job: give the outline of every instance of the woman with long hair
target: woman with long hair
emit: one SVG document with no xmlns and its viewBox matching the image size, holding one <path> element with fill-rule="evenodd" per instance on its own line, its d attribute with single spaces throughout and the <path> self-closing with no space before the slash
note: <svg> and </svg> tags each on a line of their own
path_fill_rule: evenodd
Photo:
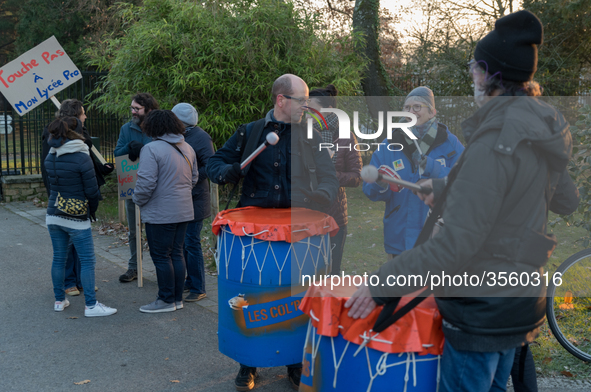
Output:
<svg viewBox="0 0 591 392">
<path fill-rule="evenodd" d="M 95 297 L 95 281 L 94 270 L 96 262 L 90 220 L 98 207 L 99 193 L 93 163 L 83 137 L 75 131 L 79 121 L 74 117 L 66 117 L 53 121 L 48 128 L 49 135 L 48 144 L 50 148 L 45 164 L 50 191 L 46 220 L 46 224 L 52 240 L 53 250 L 52 276 L 55 299 L 54 310 L 60 312 L 70 305 L 65 296 L 65 265 L 70 246 L 75 248 L 81 263 L 80 278 L 85 297 L 85 317 L 109 316 L 118 311 L 98 302 Z"/>
</svg>

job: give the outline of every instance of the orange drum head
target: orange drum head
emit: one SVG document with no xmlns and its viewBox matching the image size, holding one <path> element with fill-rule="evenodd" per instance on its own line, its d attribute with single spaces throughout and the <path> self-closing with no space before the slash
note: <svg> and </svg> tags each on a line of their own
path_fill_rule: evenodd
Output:
<svg viewBox="0 0 591 392">
<path fill-rule="evenodd" d="M 212 225 L 212 231 L 217 236 L 222 226 L 227 225 L 235 236 L 253 236 L 258 239 L 268 241 L 274 241 L 297 242 L 308 237 L 330 233 L 333 237 L 338 231 L 338 226 L 332 217 L 322 212 L 301 208 L 290 208 L 282 209 L 249 207 L 222 211 L 217 215 Z"/>
</svg>

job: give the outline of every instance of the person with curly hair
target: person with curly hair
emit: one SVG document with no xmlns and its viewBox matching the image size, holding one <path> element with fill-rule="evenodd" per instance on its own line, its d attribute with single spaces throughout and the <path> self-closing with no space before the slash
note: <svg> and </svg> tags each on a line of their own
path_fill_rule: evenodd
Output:
<svg viewBox="0 0 591 392">
<path fill-rule="evenodd" d="M 143 133 L 152 139 L 151 143 L 145 145 L 141 150 L 136 186 L 132 201 L 140 207 L 141 217 L 145 225 L 151 257 L 155 266 L 159 290 L 157 300 L 140 308 L 140 312 L 149 313 L 171 312 L 183 308 L 183 293 L 186 269 L 183 251 L 186 231 L 189 222 L 194 220 L 194 213 L 192 197 L 192 189 L 197 184 L 199 175 L 195 151 L 184 139 L 185 126 L 171 110 L 152 110 L 147 116 L 142 125 Z"/>
</svg>

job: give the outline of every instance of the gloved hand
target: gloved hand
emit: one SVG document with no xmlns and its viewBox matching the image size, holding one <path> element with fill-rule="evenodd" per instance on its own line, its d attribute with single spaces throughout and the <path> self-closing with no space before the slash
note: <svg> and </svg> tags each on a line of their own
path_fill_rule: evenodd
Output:
<svg viewBox="0 0 591 392">
<path fill-rule="evenodd" d="M 129 157 L 130 161 L 135 161 L 139 158 L 141 149 L 144 145 L 143 143 L 133 140 L 128 143 Z"/>
<path fill-rule="evenodd" d="M 111 173 L 114 169 L 114 165 L 110 163 L 104 163 L 106 164 L 102 165 L 101 172 L 102 175 L 107 175 Z"/>
<path fill-rule="evenodd" d="M 96 222 L 97 220 L 96 215 L 95 217 L 95 212 L 91 212 L 90 215 L 90 221 L 92 222 Z"/>
<path fill-rule="evenodd" d="M 228 183 L 237 184 L 239 181 L 242 176 L 242 172 L 240 168 L 240 163 L 236 162 L 231 165 L 227 165 L 228 168 L 226 170 L 223 176 L 224 180 Z"/>
<path fill-rule="evenodd" d="M 306 189 L 301 189 L 302 193 L 308 198 L 317 203 L 321 205 L 329 205 L 331 201 L 330 198 L 329 194 L 324 190 L 320 189 L 313 191 Z"/>
<path fill-rule="evenodd" d="M 379 173 L 385 176 L 389 176 L 397 179 L 401 179 L 401 177 L 390 167 L 386 165 L 381 165 L 378 169 Z M 397 184 L 391 183 L 386 183 L 388 184 L 390 189 L 394 192 L 398 192 L 404 187 L 402 187 Z"/>
</svg>

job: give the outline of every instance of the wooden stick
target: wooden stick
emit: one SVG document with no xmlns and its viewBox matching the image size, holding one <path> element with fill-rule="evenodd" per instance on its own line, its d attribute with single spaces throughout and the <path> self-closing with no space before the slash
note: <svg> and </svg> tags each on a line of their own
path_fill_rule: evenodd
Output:
<svg viewBox="0 0 591 392">
<path fill-rule="evenodd" d="M 119 221 L 121 224 L 125 224 L 129 227 L 129 223 L 127 221 L 126 223 L 125 203 L 125 199 L 119 199 L 118 202 L 118 209 Z"/>
<path fill-rule="evenodd" d="M 136 229 L 136 233 L 137 267 L 137 273 L 138 287 L 143 287 L 143 278 L 142 255 L 142 229 L 140 215 L 140 210 L 139 206 L 135 205 L 135 211 L 136 223 L 135 221 Z"/>
</svg>

